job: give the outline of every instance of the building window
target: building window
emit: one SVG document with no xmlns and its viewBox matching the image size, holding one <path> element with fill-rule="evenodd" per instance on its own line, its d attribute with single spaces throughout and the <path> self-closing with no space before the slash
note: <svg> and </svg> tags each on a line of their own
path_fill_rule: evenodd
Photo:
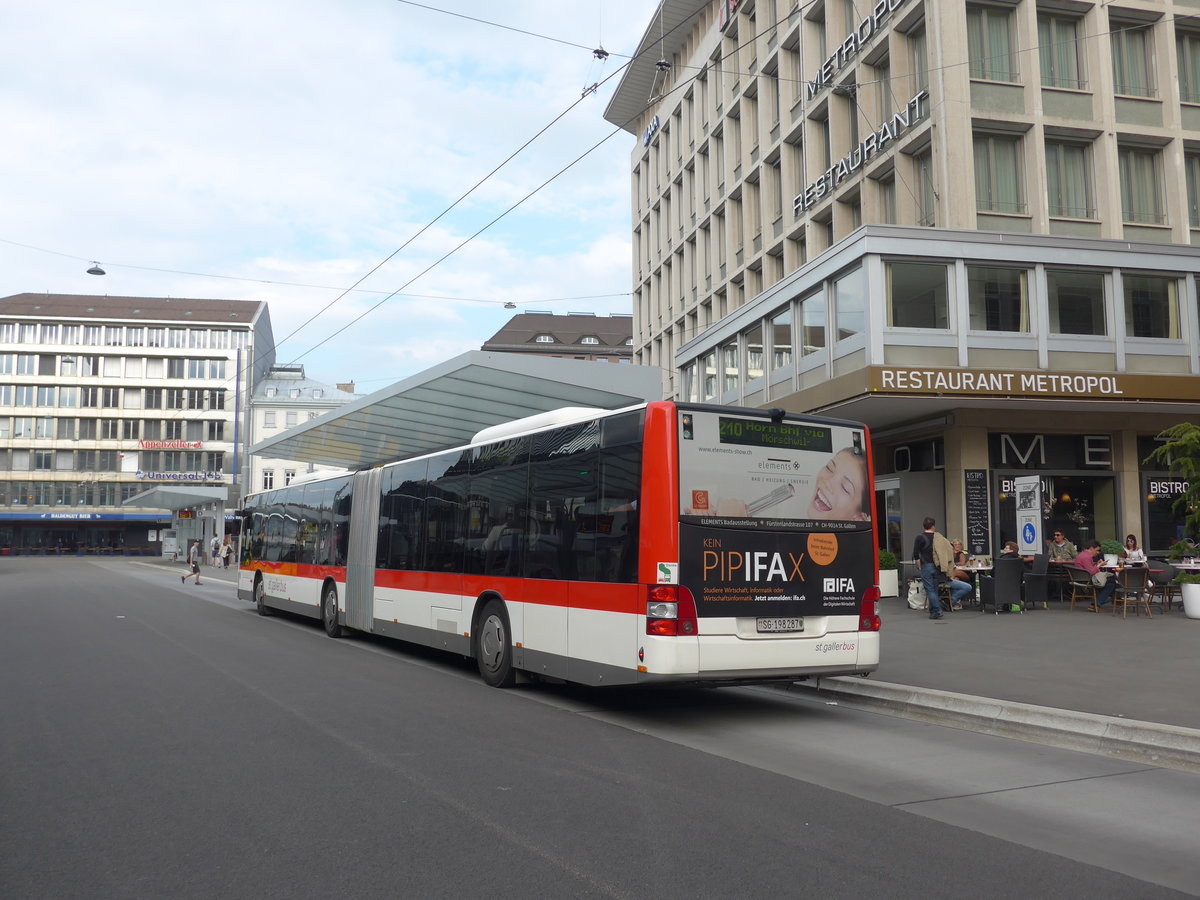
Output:
<svg viewBox="0 0 1200 900">
<path fill-rule="evenodd" d="M 702 363 L 703 369 L 703 386 L 704 400 L 711 400 L 717 397 L 717 376 L 716 372 L 717 364 L 717 354 L 715 350 L 704 356 Z"/>
<path fill-rule="evenodd" d="M 301 395 L 301 391 L 298 387 L 289 391 L 289 397 L 292 399 L 299 399 Z"/>
<path fill-rule="evenodd" d="M 773 371 L 785 368 L 792 364 L 792 312 L 789 308 L 770 319 L 769 330 L 771 338 L 771 367 Z"/>
<path fill-rule="evenodd" d="M 719 351 L 722 377 L 721 386 L 722 392 L 727 393 L 738 390 L 739 382 L 737 343 L 736 339 L 721 346 Z"/>
<path fill-rule="evenodd" d="M 125 440 L 137 440 L 140 436 L 139 432 L 140 428 L 140 420 L 134 419 L 123 420 L 122 437 Z"/>
<path fill-rule="evenodd" d="M 1091 169 L 1088 145 L 1051 141 L 1046 142 L 1047 191 L 1050 216 L 1077 218 L 1094 218 L 1096 213 L 1092 198 Z"/>
<path fill-rule="evenodd" d="M 927 150 L 913 157 L 913 162 L 917 184 L 918 216 L 918 225 L 925 227 L 933 227 L 936 223 L 936 194 L 934 186 L 931 151 Z"/>
<path fill-rule="evenodd" d="M 633 338 L 627 338 L 624 342 L 625 347 L 626 346 L 633 346 Z"/>
<path fill-rule="evenodd" d="M 35 391 L 35 387 L 31 385 L 17 385 L 15 388 L 15 401 L 14 405 L 20 407 L 31 407 L 34 405 Z"/>
<path fill-rule="evenodd" d="M 1134 24 L 1110 22 L 1110 31 L 1115 93 L 1134 96 L 1153 96 L 1155 92 L 1153 62 L 1153 52 L 1150 27 L 1145 24 Z"/>
<path fill-rule="evenodd" d="M 1141 276 L 1124 274 L 1122 279 L 1124 294 L 1126 329 L 1129 335 L 1135 337 L 1179 339 L 1179 314 L 1176 279 L 1163 276 Z"/>
<path fill-rule="evenodd" d="M 802 357 L 821 351 L 826 347 L 826 337 L 827 315 L 824 295 L 818 292 L 802 299 L 799 303 L 800 353 Z"/>
<path fill-rule="evenodd" d="M 535 338 L 535 343 L 554 343 L 555 341 L 552 335 L 546 334 L 538 334 Z"/>
<path fill-rule="evenodd" d="M 1119 148 L 1118 154 L 1123 220 L 1132 223 L 1162 224 L 1165 220 L 1161 186 L 1158 152 L 1153 150 L 1130 148 Z"/>
<path fill-rule="evenodd" d="M 323 399 L 323 389 L 313 388 L 312 395 L 313 399 Z"/>
<path fill-rule="evenodd" d="M 841 341 L 861 333 L 865 328 L 866 293 L 865 276 L 862 269 L 858 268 L 834 280 L 833 288 L 834 309 L 837 341 Z"/>
<path fill-rule="evenodd" d="M 53 451 L 47 450 L 35 450 L 33 453 L 34 470 L 43 470 L 48 471 L 53 469 Z"/>
<path fill-rule="evenodd" d="M 276 411 L 272 410 L 265 410 L 263 416 L 263 423 L 265 428 L 273 428 L 277 427 L 276 420 Z"/>
<path fill-rule="evenodd" d="M 274 470 L 270 469 L 264 469 L 262 473 L 262 490 L 269 490 L 274 488 Z"/>
<path fill-rule="evenodd" d="M 912 69 L 916 77 L 916 86 L 918 90 L 927 90 L 929 85 L 928 80 L 928 64 L 927 35 L 923 22 L 921 26 L 908 33 L 912 59 Z M 818 56 L 823 59 L 824 54 Z"/>
<path fill-rule="evenodd" d="M 1200 103 L 1200 34 L 1183 31 L 1177 31 L 1177 46 L 1178 77 L 1181 101 L 1188 103 Z"/>
<path fill-rule="evenodd" d="M 225 422 L 222 420 L 209 420 L 207 423 L 207 440 L 212 441 L 225 441 Z"/>
<path fill-rule="evenodd" d="M 105 387 L 101 389 L 101 406 L 104 408 L 119 408 L 120 404 L 120 388 L 109 387 Z"/>
<path fill-rule="evenodd" d="M 764 361 L 763 356 L 763 332 L 762 325 L 758 324 L 745 333 L 746 347 L 746 379 L 750 381 L 762 377 Z"/>
<path fill-rule="evenodd" d="M 55 439 L 57 434 L 56 419 L 52 417 L 40 417 L 35 420 L 35 425 L 34 434 L 35 438 Z"/>
<path fill-rule="evenodd" d="M 969 303 L 970 329 L 974 331 L 1011 332 L 1027 333 L 1029 329 L 1028 312 L 1026 297 L 1026 274 L 1025 270 L 986 267 L 967 266 Z"/>
<path fill-rule="evenodd" d="M 1200 154 L 1188 153 L 1184 158 L 1185 179 L 1187 187 L 1189 225 L 1194 228 L 1200 227 Z"/>
<path fill-rule="evenodd" d="M 1045 86 L 1082 90 L 1086 85 L 1081 73 L 1078 34 L 1080 23 L 1077 19 L 1053 15 L 1038 15 L 1038 35 L 1041 82 Z"/>
<path fill-rule="evenodd" d="M 1054 334 L 1106 335 L 1104 307 L 1104 279 L 1101 273 L 1063 270 L 1047 270 L 1046 276 L 1050 323 L 1050 331 Z"/>
<path fill-rule="evenodd" d="M 180 440 L 183 436 L 183 421 L 177 420 L 167 420 L 163 422 L 163 439 L 168 440 Z"/>
<path fill-rule="evenodd" d="M 1020 137 L 1001 135 L 977 134 L 974 138 L 974 161 L 977 210 L 991 212 L 1016 213 L 1025 212 L 1022 198 L 1020 152 Z"/>
<path fill-rule="evenodd" d="M 947 270 L 945 265 L 912 263 L 890 263 L 886 265 L 888 298 L 888 323 L 890 327 L 908 328 L 948 329 Z"/>
<path fill-rule="evenodd" d="M 588 345 L 597 345 L 600 343 L 599 339 L 593 336 L 586 336 L 581 338 L 580 343 Z"/>
<path fill-rule="evenodd" d="M 265 390 L 265 396 L 268 398 L 272 398 L 276 397 L 278 393 L 278 389 L 275 387 L 267 387 Z"/>
<path fill-rule="evenodd" d="M 1005 7 L 967 7 L 968 46 L 970 73 L 972 78 L 996 81 L 1012 82 L 1017 80 L 1016 60 L 1013 51 L 1012 24 L 1013 18 L 1012 9 Z"/>
<path fill-rule="evenodd" d="M 285 411 L 285 423 L 287 428 L 291 428 L 297 425 L 298 421 L 297 411 Z"/>
<path fill-rule="evenodd" d="M 296 470 L 286 469 L 283 472 L 285 486 L 290 485 L 296 476 Z"/>
</svg>

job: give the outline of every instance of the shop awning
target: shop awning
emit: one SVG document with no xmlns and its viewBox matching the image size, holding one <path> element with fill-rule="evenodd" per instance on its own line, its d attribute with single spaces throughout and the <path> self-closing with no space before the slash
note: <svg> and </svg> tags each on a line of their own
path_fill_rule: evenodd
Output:
<svg viewBox="0 0 1200 900">
<path fill-rule="evenodd" d="M 590 407 L 613 409 L 663 397 L 663 374 L 660 368 L 480 351 L 471 351 L 253 446 L 249 450 L 256 455 L 358 469 L 468 443 L 474 435 L 485 427 L 565 407 Z"/>
</svg>

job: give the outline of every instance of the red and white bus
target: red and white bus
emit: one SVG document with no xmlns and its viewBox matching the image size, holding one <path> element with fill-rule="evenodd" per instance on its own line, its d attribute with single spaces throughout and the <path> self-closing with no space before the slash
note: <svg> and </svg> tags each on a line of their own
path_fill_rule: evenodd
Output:
<svg viewBox="0 0 1200 900">
<path fill-rule="evenodd" d="M 612 411 L 572 408 L 485 429 L 467 446 L 348 474 L 332 475 L 249 496 L 244 507 L 238 593 L 266 615 L 274 608 L 320 618 L 331 637 L 351 628 L 474 657 L 484 681 L 495 686 L 511 686 L 519 673 L 592 685 L 674 682 L 738 683 L 872 672 L 879 660 L 873 480 L 868 435 L 862 424 L 768 410 L 707 406 L 663 401 Z"/>
</svg>

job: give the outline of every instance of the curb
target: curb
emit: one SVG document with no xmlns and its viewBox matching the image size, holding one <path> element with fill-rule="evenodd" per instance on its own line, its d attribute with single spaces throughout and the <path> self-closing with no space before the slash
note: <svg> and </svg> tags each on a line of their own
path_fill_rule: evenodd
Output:
<svg viewBox="0 0 1200 900">
<path fill-rule="evenodd" d="M 935 724 L 1200 774 L 1200 730 L 968 695 L 849 677 L 818 678 L 815 684 L 793 683 L 786 690 L 808 693 L 851 707 Z"/>
</svg>

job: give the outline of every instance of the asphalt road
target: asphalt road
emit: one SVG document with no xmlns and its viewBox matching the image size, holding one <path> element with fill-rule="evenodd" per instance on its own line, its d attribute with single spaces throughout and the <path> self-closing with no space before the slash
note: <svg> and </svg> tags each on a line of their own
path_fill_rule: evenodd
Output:
<svg viewBox="0 0 1200 900">
<path fill-rule="evenodd" d="M 331 641 L 315 623 L 284 617 L 260 618 L 233 596 L 233 573 L 206 574 L 204 586 L 180 585 L 177 571 L 120 560 L 12 558 L 0 563 L 0 896 L 7 898 L 287 897 L 896 897 L 1165 897 L 1200 891 L 1200 868 L 1194 858 L 1198 777 L 839 708 L 769 689 L 595 691 L 537 685 L 503 692 L 485 687 L 462 660 L 366 638 Z"/>
</svg>

